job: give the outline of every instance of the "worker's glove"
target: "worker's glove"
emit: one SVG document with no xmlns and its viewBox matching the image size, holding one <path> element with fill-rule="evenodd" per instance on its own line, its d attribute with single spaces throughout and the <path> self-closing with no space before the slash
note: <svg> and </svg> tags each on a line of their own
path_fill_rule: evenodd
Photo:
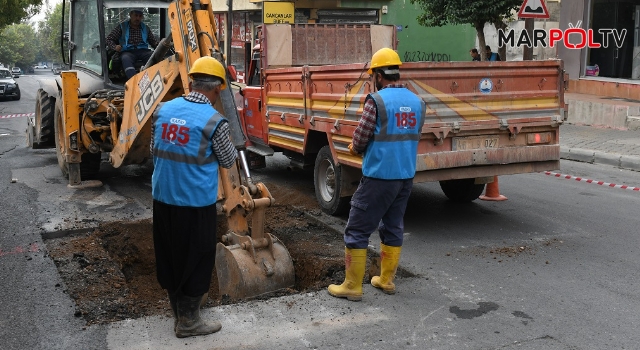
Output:
<svg viewBox="0 0 640 350">
<path fill-rule="evenodd" d="M 353 144 L 351 142 L 348 146 L 349 151 L 351 155 L 357 156 L 360 154 L 353 148 Z"/>
</svg>

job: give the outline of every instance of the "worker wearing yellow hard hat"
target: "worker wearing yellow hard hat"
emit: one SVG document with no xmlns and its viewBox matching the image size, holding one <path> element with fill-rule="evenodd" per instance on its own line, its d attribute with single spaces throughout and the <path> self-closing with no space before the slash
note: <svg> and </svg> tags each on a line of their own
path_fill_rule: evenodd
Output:
<svg viewBox="0 0 640 350">
<path fill-rule="evenodd" d="M 216 246 L 216 205 L 218 190 L 218 166 L 229 168 L 235 163 L 237 152 L 230 139 L 228 122 L 213 106 L 226 86 L 226 72 L 222 64 L 212 57 L 201 57 L 194 62 L 189 72 L 189 94 L 164 103 L 153 115 L 152 145 L 154 166 L 152 178 L 153 213 L 153 232 L 158 282 L 167 291 L 175 320 L 174 327 L 175 335 L 180 338 L 214 333 L 221 329 L 220 321 L 206 322 L 200 316 L 200 303 L 207 298 L 215 260 Z"/>
<path fill-rule="evenodd" d="M 195 61 L 189 72 L 189 75 L 193 80 L 195 76 L 199 80 L 214 80 L 218 77 L 221 81 L 221 90 L 224 90 L 226 87 L 226 71 L 224 67 L 218 60 L 214 58 L 209 56 L 205 56 L 200 58 Z"/>
<path fill-rule="evenodd" d="M 400 257 L 404 232 L 403 219 L 408 199 L 412 189 L 416 168 L 417 147 L 425 117 L 426 106 L 422 99 L 399 83 L 401 62 L 397 53 L 389 48 L 383 48 L 373 54 L 368 71 L 375 83 L 377 91 L 366 96 L 362 115 L 356 128 L 349 149 L 352 156 L 362 156 L 362 168 L 363 176 L 351 200 L 351 208 L 344 234 L 345 250 L 345 279 L 341 285 L 332 284 L 327 288 L 330 295 L 354 301 L 361 300 L 363 293 L 362 286 L 366 263 L 369 238 L 374 231 L 378 230 L 381 238 L 380 253 L 380 275 L 372 277 L 371 284 L 387 294 L 395 294 L 394 280 Z"/>
</svg>

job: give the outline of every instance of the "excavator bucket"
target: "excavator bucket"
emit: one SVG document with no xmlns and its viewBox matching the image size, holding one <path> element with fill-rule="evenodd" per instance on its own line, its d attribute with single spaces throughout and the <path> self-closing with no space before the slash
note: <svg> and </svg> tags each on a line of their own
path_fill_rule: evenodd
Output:
<svg viewBox="0 0 640 350">
<path fill-rule="evenodd" d="M 295 284 L 295 279 L 293 263 L 288 251 L 284 245 L 274 237 L 271 246 L 259 249 L 246 249 L 240 244 L 226 246 L 222 243 L 218 243 L 216 251 L 216 266 L 219 285 L 219 291 L 221 295 L 228 295 L 233 299 L 249 298 L 291 287 Z"/>
<path fill-rule="evenodd" d="M 222 236 L 222 243 L 217 244 L 215 261 L 220 295 L 229 295 L 232 299 L 249 298 L 291 287 L 295 284 L 295 274 L 292 260 L 284 244 L 271 234 L 264 232 L 264 217 L 266 208 L 273 204 L 274 200 L 266 187 L 261 183 L 254 184 L 251 178 L 244 148 L 247 138 L 242 127 L 232 90 L 232 88 L 223 89 L 215 107 L 222 111 L 229 123 L 230 137 L 233 144 L 239 151 L 239 159 L 236 167 L 228 170 L 220 168 L 220 179 L 223 201 L 223 209 L 226 213 L 229 232 Z M 252 223 L 250 228 L 246 217 L 251 217 Z M 225 65 L 221 56 L 216 57 Z M 237 186 L 242 178 L 243 185 Z"/>
<path fill-rule="evenodd" d="M 239 162 L 244 170 L 245 185 L 237 185 L 240 178 L 240 164 L 230 169 L 221 168 L 219 173 L 220 179 L 219 196 L 223 197 L 222 208 L 227 218 L 228 232 L 221 237 L 221 243 L 217 244 L 215 261 L 220 295 L 227 295 L 233 299 L 250 298 L 292 287 L 295 282 L 295 275 L 293 263 L 288 251 L 283 243 L 271 234 L 264 232 L 266 209 L 275 202 L 265 185 L 261 183 L 253 184 L 250 177 L 244 151 L 239 151 Z M 251 226 L 246 218 L 251 218 Z"/>
</svg>

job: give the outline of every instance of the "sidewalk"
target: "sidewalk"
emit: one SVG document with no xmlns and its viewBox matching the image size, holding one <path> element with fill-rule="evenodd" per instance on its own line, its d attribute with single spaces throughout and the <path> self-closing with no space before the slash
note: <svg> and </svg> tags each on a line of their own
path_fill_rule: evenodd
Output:
<svg viewBox="0 0 640 350">
<path fill-rule="evenodd" d="M 560 143 L 561 147 L 560 154 L 561 159 L 585 162 L 589 163 L 609 165 L 631 170 L 640 171 L 640 131 L 633 131 L 591 126 L 586 126 L 564 123 L 560 128 Z"/>
</svg>

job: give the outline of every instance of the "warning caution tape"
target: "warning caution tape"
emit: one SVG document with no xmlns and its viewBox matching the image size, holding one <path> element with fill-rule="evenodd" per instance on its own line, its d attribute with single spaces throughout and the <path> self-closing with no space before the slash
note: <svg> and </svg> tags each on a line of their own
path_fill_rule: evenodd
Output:
<svg viewBox="0 0 640 350">
<path fill-rule="evenodd" d="M 560 178 L 569 179 L 574 179 L 574 180 L 593 184 L 600 185 L 608 187 L 624 189 L 626 190 L 639 191 L 640 193 L 640 187 L 636 187 L 625 185 L 621 185 L 594 180 L 568 175 L 546 171 L 545 174 L 548 175 Z"/>
<path fill-rule="evenodd" d="M 32 112 L 33 113 L 28 113 L 14 114 L 4 115 L 0 116 L 0 119 L 12 118 L 21 117 L 28 117 L 33 116 L 36 114 Z"/>
</svg>

